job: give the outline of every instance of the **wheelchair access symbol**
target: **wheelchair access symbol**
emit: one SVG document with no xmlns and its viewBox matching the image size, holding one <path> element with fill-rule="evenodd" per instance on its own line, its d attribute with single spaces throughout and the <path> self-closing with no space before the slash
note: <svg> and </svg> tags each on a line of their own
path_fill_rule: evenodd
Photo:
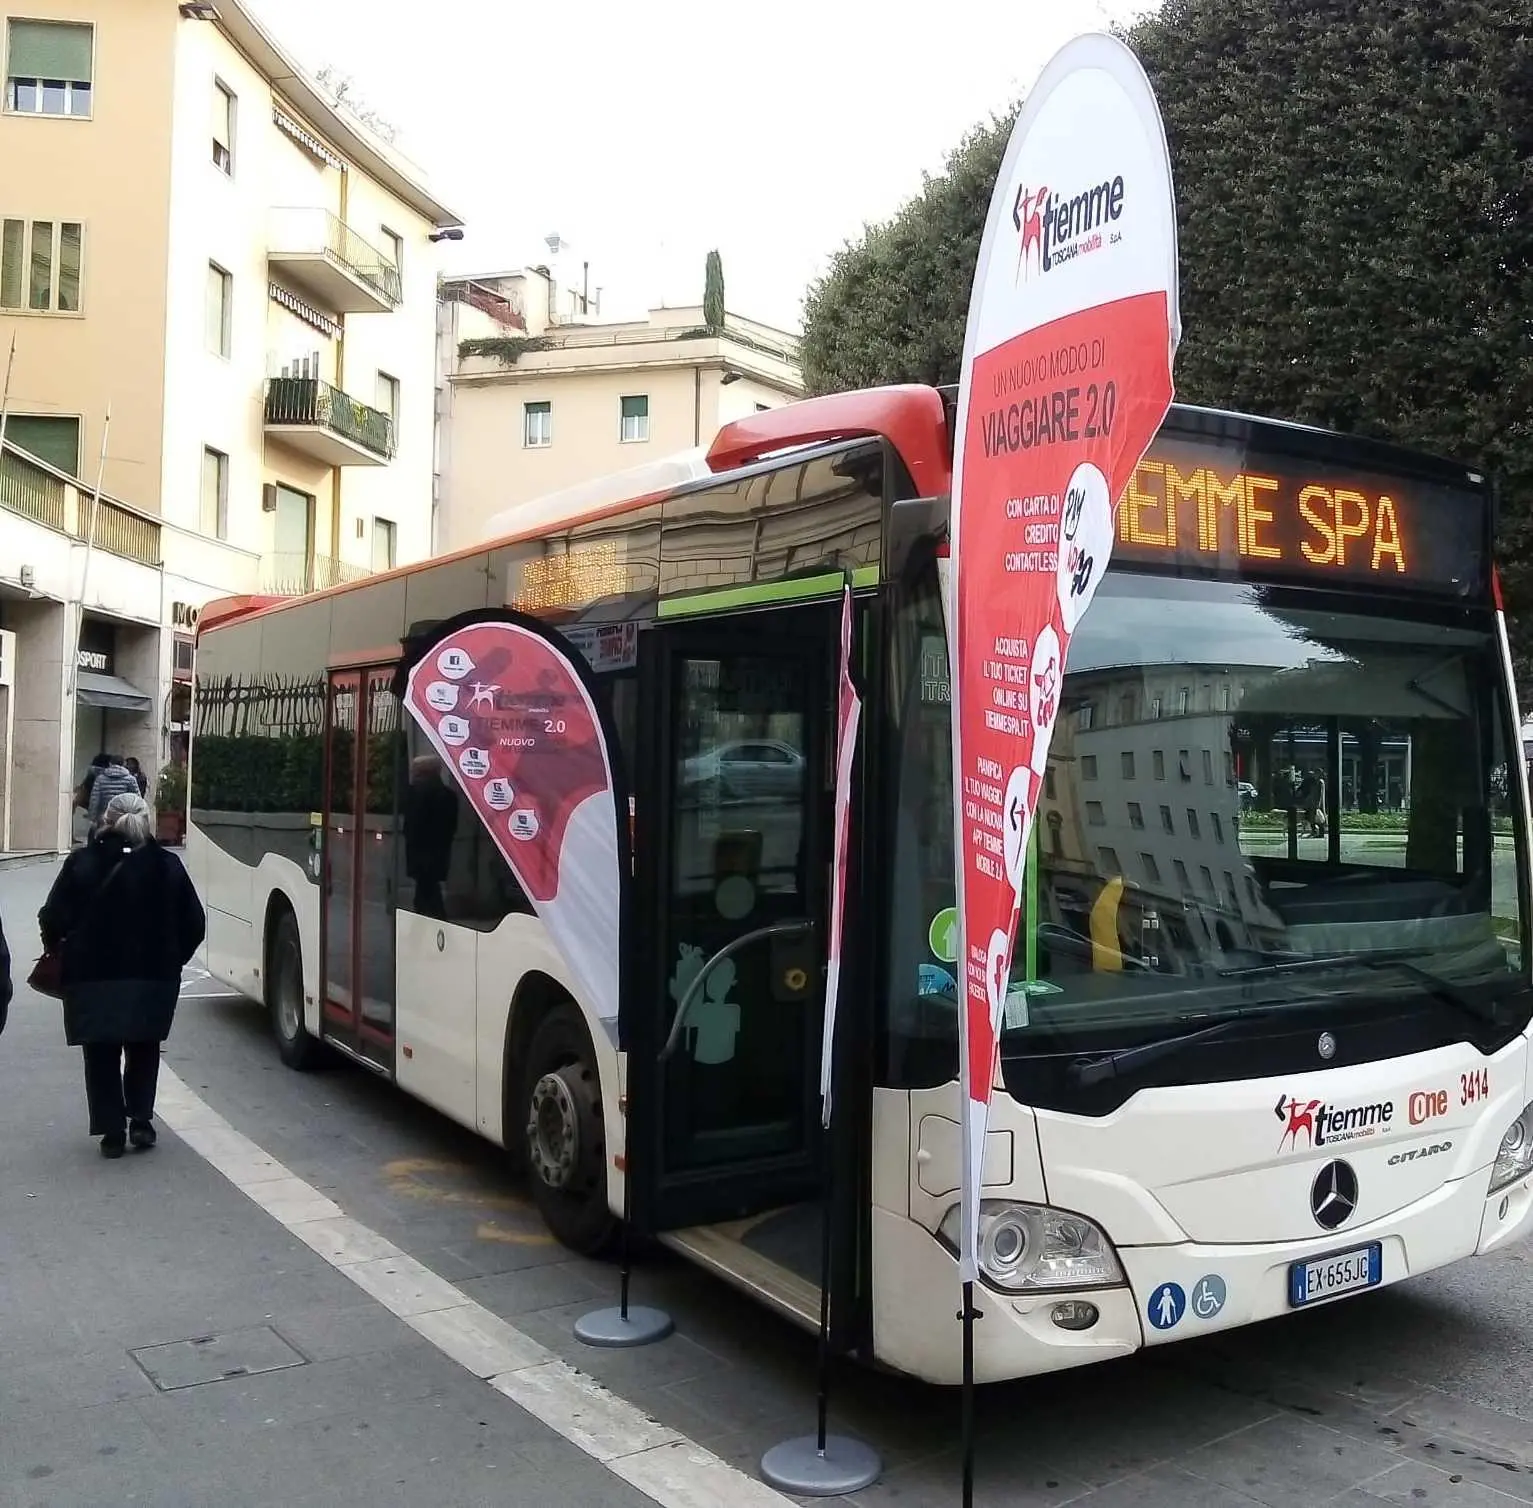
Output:
<svg viewBox="0 0 1533 1508">
<path fill-rule="evenodd" d="M 1225 1281 L 1217 1274 L 1210 1274 L 1199 1279 L 1193 1290 L 1191 1304 L 1194 1315 L 1201 1320 L 1212 1320 L 1221 1312 L 1226 1302 L 1227 1292 Z"/>
</svg>

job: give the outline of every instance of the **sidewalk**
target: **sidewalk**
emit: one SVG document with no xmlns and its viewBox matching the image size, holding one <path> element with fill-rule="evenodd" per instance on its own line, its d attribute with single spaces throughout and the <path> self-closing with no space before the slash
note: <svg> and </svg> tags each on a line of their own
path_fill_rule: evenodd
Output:
<svg viewBox="0 0 1533 1508">
<path fill-rule="evenodd" d="M 499 1508 L 653 1508 L 642 1495 L 442 1353 L 295 1237 L 163 1125 L 158 1149 L 110 1164 L 87 1135 L 80 1056 L 64 1046 L 58 1006 L 19 985 L 8 1028 L 0 1043 L 0 1389 L 0 1508 L 102 1508 L 108 1504 L 197 1505 L 495 1505 Z M 30 920 L 55 870 L 43 865 L 8 878 L 5 922 L 22 979 L 34 955 Z"/>
</svg>

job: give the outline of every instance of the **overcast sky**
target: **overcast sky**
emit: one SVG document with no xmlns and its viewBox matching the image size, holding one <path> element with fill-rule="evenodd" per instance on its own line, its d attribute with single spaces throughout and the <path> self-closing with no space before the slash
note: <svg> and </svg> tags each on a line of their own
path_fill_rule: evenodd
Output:
<svg viewBox="0 0 1533 1508">
<path fill-rule="evenodd" d="M 435 192 L 468 222 L 465 242 L 442 247 L 444 271 L 501 271 L 538 259 L 544 235 L 557 231 L 591 267 L 591 281 L 606 290 L 604 313 L 629 314 L 658 303 L 700 303 L 705 253 L 715 245 L 722 253 L 730 311 L 780 324 L 797 324 L 803 290 L 834 249 L 915 192 L 969 126 L 1017 98 L 1064 40 L 1144 9 L 1143 0 L 951 0 L 889 7 L 864 0 L 785 0 L 745 10 L 713 0 L 654 0 L 643 6 L 605 1 L 533 7 L 506 0 L 248 0 L 283 45 L 313 72 L 327 63 L 354 79 L 353 94 L 398 126 L 398 147 L 423 167 Z"/>
</svg>

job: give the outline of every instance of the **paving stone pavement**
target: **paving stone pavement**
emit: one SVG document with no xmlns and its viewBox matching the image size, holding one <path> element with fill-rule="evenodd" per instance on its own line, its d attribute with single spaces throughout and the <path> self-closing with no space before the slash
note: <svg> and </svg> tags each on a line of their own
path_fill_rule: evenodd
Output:
<svg viewBox="0 0 1533 1508">
<path fill-rule="evenodd" d="M 78 1064 L 58 1038 L 56 1006 L 22 999 L 0 1048 L 0 1071 L 9 1087 L 0 1123 L 0 1505 L 120 1503 L 647 1504 L 551 1432 L 496 1399 L 272 1222 L 169 1134 L 153 1156 L 102 1165 L 84 1131 Z M 1533 1252 L 1527 1245 L 1360 1300 L 1102 1367 L 980 1391 L 977 1505 L 1168 1508 L 1407 1504 L 1438 1508 L 1508 1508 L 1533 1498 Z M 814 1342 L 718 1282 L 661 1252 L 645 1256 L 634 1295 L 674 1313 L 677 1335 L 643 1352 L 593 1352 L 572 1339 L 573 1319 L 616 1294 L 616 1273 L 557 1248 L 493 1148 L 354 1068 L 293 1075 L 279 1064 L 259 1009 L 194 978 L 165 1059 L 215 1110 L 347 1212 L 621 1396 L 750 1473 L 768 1446 L 813 1428 Z M 847 1501 L 873 1508 L 958 1504 L 957 1394 L 850 1367 L 835 1376 L 833 1426 L 876 1444 L 887 1468 L 880 1483 Z M 215 1332 L 239 1363 L 277 1366 L 291 1347 L 304 1364 L 160 1392 L 144 1367 L 173 1379 L 218 1361 L 220 1346 L 127 1354 Z M 0 907 L 15 948 L 51 871 L 0 872 Z"/>
</svg>

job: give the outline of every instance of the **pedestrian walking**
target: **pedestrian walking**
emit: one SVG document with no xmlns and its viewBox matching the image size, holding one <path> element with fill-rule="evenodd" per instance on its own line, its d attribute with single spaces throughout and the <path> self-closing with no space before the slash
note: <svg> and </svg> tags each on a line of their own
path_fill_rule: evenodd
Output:
<svg viewBox="0 0 1533 1508">
<path fill-rule="evenodd" d="M 139 795 L 147 799 L 148 794 L 148 777 L 142 770 L 140 763 L 137 758 L 129 756 L 124 762 L 124 766 L 133 776 L 137 784 Z"/>
<path fill-rule="evenodd" d="M 102 827 L 66 861 L 39 916 L 44 948 L 60 956 L 66 1042 L 83 1050 L 91 1135 L 99 1137 L 102 1156 L 120 1158 L 129 1142 L 140 1151 L 156 1144 L 153 1117 L 161 1044 L 170 1036 L 183 970 L 204 939 L 205 914 L 183 865 L 154 840 L 152 815 L 146 802 L 135 791 L 114 796 L 107 804 Z"/>
<path fill-rule="evenodd" d="M 93 832 L 101 826 L 107 806 L 118 795 L 130 794 L 140 796 L 137 780 L 124 764 L 121 756 L 108 754 L 106 766 L 97 770 L 88 799 L 88 812 Z"/>
</svg>

